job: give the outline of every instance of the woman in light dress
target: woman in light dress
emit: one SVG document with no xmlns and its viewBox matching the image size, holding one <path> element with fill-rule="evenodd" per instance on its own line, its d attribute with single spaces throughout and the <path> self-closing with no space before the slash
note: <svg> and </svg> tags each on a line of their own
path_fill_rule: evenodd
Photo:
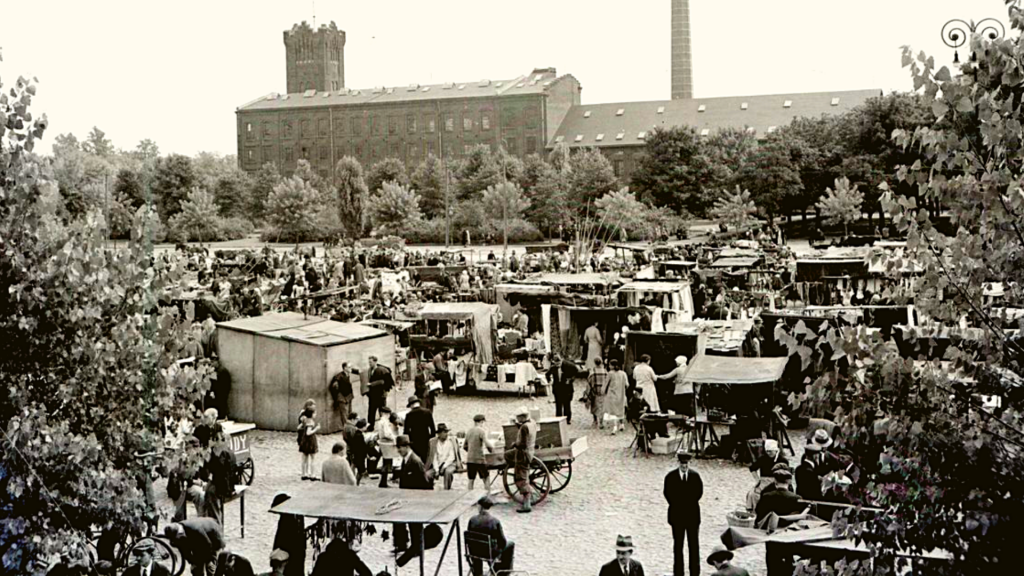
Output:
<svg viewBox="0 0 1024 576">
<path fill-rule="evenodd" d="M 621 368 L 618 360 L 612 359 L 609 363 L 609 377 L 605 392 L 603 409 L 605 414 L 617 418 L 612 425 L 611 433 L 614 434 L 625 429 L 626 395 L 626 391 L 628 384 L 628 379 L 626 374 Z"/>
</svg>

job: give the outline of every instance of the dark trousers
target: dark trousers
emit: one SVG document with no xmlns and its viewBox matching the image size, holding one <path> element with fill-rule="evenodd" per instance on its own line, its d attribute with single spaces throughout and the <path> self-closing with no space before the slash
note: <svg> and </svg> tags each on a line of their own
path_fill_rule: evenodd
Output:
<svg viewBox="0 0 1024 576">
<path fill-rule="evenodd" d="M 371 394 L 368 398 L 368 415 L 367 420 L 371 427 L 376 421 L 378 410 L 386 405 L 386 397 L 375 394 Z"/>
<path fill-rule="evenodd" d="M 674 576 L 684 576 L 684 539 L 688 547 L 688 563 L 691 576 L 699 576 L 700 566 L 699 541 L 699 524 L 695 524 L 686 526 L 676 525 L 672 526 L 674 545 Z"/>
<path fill-rule="evenodd" d="M 379 486 L 381 488 L 386 488 L 388 485 L 388 477 L 392 470 L 392 464 L 391 459 L 381 458 L 378 466 L 381 476 Z"/>
<path fill-rule="evenodd" d="M 566 416 L 567 421 L 571 423 L 572 413 L 571 409 L 572 397 L 573 395 L 571 390 L 562 392 L 558 391 L 555 392 L 556 416 Z"/>
<path fill-rule="evenodd" d="M 514 553 L 515 545 L 513 541 L 508 541 L 504 549 L 498 553 L 498 557 L 493 566 L 495 574 L 504 571 L 510 571 L 514 570 Z M 488 576 L 484 573 L 483 566 L 483 561 L 474 558 L 471 563 L 471 573 L 475 576 Z"/>
</svg>

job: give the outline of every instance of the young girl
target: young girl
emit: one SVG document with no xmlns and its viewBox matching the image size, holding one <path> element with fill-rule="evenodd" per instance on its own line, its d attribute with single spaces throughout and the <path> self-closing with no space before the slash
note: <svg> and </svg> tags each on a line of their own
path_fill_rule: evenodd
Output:
<svg viewBox="0 0 1024 576">
<path fill-rule="evenodd" d="M 305 402 L 304 410 L 300 413 L 299 422 L 297 429 L 299 434 L 299 449 L 302 455 L 302 480 L 316 480 L 314 465 L 315 455 L 318 451 L 318 442 L 316 436 L 320 426 L 315 422 L 316 406 L 314 400 L 310 399 Z"/>
</svg>

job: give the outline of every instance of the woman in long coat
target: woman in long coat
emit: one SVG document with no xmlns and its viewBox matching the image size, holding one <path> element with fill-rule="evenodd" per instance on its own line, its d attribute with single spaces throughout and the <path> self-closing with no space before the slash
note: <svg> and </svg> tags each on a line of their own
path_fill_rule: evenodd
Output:
<svg viewBox="0 0 1024 576">
<path fill-rule="evenodd" d="M 605 393 L 603 410 L 605 414 L 618 418 L 617 422 L 613 425 L 612 434 L 615 434 L 620 429 L 624 430 L 626 405 L 627 401 L 626 396 L 626 392 L 628 384 L 628 378 L 625 372 L 621 370 L 620 365 L 618 360 L 612 359 L 609 363 L 609 378 Z"/>
<path fill-rule="evenodd" d="M 594 357 L 594 367 L 590 372 L 588 379 L 588 395 L 590 408 L 594 421 L 595 427 L 603 428 L 604 400 L 605 392 L 607 388 L 609 376 L 607 371 L 603 368 L 603 360 L 599 357 Z"/>
<path fill-rule="evenodd" d="M 595 360 L 600 359 L 603 353 L 603 337 L 598 327 L 598 322 L 596 321 L 584 332 L 584 340 L 587 345 L 587 353 L 585 366 L 588 370 L 592 370 L 595 366 Z"/>
</svg>

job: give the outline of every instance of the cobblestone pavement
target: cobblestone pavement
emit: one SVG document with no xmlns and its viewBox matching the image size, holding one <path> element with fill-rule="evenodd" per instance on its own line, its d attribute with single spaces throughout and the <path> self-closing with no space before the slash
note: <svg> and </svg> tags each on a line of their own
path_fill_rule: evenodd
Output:
<svg viewBox="0 0 1024 576">
<path fill-rule="evenodd" d="M 675 467 L 673 456 L 661 455 L 634 458 L 631 449 L 632 431 L 611 435 L 592 427 L 590 415 L 582 404 L 573 402 L 575 417 L 570 428 L 570 437 L 588 436 L 589 450 L 575 462 L 571 481 L 565 490 L 551 496 L 530 514 L 517 514 L 503 491 L 495 498 L 498 503 L 492 511 L 502 522 L 507 536 L 516 542 L 515 568 L 533 575 L 595 575 L 602 564 L 613 559 L 616 534 L 632 535 L 636 549 L 635 558 L 642 563 L 648 576 L 672 573 L 672 543 L 662 491 L 664 475 Z M 300 480 L 300 458 L 292 433 L 253 431 L 250 436 L 257 479 L 246 495 L 246 537 L 240 538 L 238 501 L 228 503 L 225 519 L 229 548 L 251 560 L 257 573 L 267 568 L 278 517 L 267 512 L 274 494 L 308 484 Z M 701 548 L 702 568 L 708 575 L 714 570 L 703 562 L 727 526 L 726 513 L 742 508 L 752 482 L 746 467 L 724 460 L 695 460 L 693 466 L 703 477 L 705 489 L 702 501 Z M 508 420 L 519 405 L 540 408 L 542 417 L 554 416 L 554 406 L 550 398 L 522 399 L 514 397 L 442 396 L 435 408 L 435 422 L 444 422 L 457 431 L 467 430 L 475 413 L 487 415 L 487 430 L 500 430 L 501 422 Z M 391 543 L 382 541 L 379 534 L 365 539 L 361 556 L 375 573 L 387 566 L 391 574 L 418 574 L 418 561 L 397 571 L 389 552 Z M 754 575 L 766 573 L 763 545 L 737 550 L 735 563 Z M 446 575 L 458 574 L 454 538 L 440 573 Z M 317 469 L 340 434 L 321 437 Z M 440 556 L 440 547 L 427 552 L 427 568 L 432 574 Z M 412 389 L 408 382 L 392 394 L 404 399 Z M 467 488 L 465 474 L 457 477 L 454 489 Z M 464 515 L 462 529 L 475 510 Z M 312 570 L 311 554 L 307 556 L 307 570 Z M 500 479 L 494 486 L 501 491 Z"/>
</svg>

